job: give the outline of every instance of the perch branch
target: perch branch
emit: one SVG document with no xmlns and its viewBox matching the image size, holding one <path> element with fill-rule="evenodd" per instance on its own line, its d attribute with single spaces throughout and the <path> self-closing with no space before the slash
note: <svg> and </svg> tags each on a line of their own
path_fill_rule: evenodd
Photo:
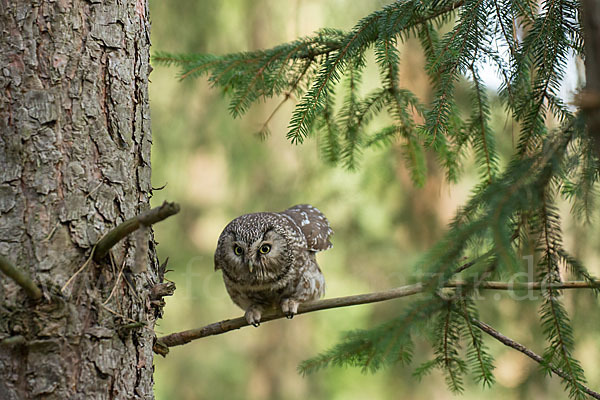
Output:
<svg viewBox="0 0 600 400">
<path fill-rule="evenodd" d="M 384 301 L 409 296 L 420 293 L 425 290 L 421 283 L 417 283 L 379 292 L 363 294 L 328 299 L 300 304 L 297 314 L 302 314 L 322 310 Z M 158 339 L 157 343 L 154 347 L 155 352 L 162 355 L 168 354 L 168 347 L 183 345 L 197 339 L 209 336 L 221 334 L 249 325 L 244 317 L 229 319 L 210 324 L 200 328 L 183 331 L 164 336 Z M 538 290 L 542 288 L 569 289 L 594 288 L 600 286 L 600 283 L 594 285 L 581 281 L 569 281 L 558 284 L 546 284 L 538 282 L 517 283 L 483 281 L 475 284 L 475 289 L 512 290 Z M 261 323 L 285 317 L 281 311 L 273 311 L 262 316 Z M 465 287 L 473 284 L 463 281 L 447 282 L 446 287 L 451 288 Z"/>
<path fill-rule="evenodd" d="M 548 366 L 554 373 L 564 379 L 568 379 L 567 374 L 559 368 L 552 366 L 545 362 L 543 358 L 531 350 L 519 343 L 505 336 L 490 326 L 476 319 L 471 318 L 472 323 L 481 330 L 505 345 L 514 349 L 524 354 L 538 363 L 544 366 Z M 600 399 L 600 394 L 581 384 L 581 389 L 591 396 L 597 399 Z"/>
<path fill-rule="evenodd" d="M 0 254 L 0 270 L 5 274 L 16 282 L 20 286 L 24 289 L 29 296 L 35 300 L 39 300 L 42 296 L 42 292 L 40 289 L 26 273 L 15 266 L 6 258 Z"/>
<path fill-rule="evenodd" d="M 165 202 L 161 206 L 151 209 L 125 221 L 104 235 L 97 243 L 93 258 L 95 262 L 99 261 L 107 255 L 108 251 L 122 239 L 143 226 L 149 226 L 165 219 L 179 212 L 180 208 L 178 204 Z"/>
</svg>

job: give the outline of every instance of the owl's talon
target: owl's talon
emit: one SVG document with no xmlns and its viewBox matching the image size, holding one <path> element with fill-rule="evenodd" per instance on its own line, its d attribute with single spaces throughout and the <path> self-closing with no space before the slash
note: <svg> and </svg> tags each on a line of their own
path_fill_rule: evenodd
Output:
<svg viewBox="0 0 600 400">
<path fill-rule="evenodd" d="M 297 312 L 298 310 L 299 302 L 295 300 L 288 298 L 282 300 L 280 305 L 282 311 L 285 315 L 287 319 L 292 319 Z"/>
<path fill-rule="evenodd" d="M 247 309 L 245 314 L 245 318 L 248 323 L 249 324 L 255 326 L 253 327 L 258 327 L 260 324 L 260 322 L 262 314 L 262 309 L 256 306 L 252 306 Z"/>
</svg>

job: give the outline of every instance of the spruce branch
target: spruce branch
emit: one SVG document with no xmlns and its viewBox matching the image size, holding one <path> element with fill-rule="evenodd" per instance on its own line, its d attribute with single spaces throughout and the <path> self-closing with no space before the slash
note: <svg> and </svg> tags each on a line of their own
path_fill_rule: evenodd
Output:
<svg viewBox="0 0 600 400">
<path fill-rule="evenodd" d="M 538 363 L 544 368 L 548 368 L 557 375 L 566 380 L 570 379 L 569 375 L 559 368 L 548 364 L 545 359 L 528 348 L 504 335 L 485 323 L 471 317 L 472 324 L 505 345 L 514 349 L 524 354 Z M 596 399 L 600 399 L 600 393 L 592 390 L 583 384 L 579 384 L 579 387 L 582 391 Z"/>
<path fill-rule="evenodd" d="M 488 183 L 491 183 L 498 170 L 497 163 L 497 156 L 495 152 L 493 141 L 493 136 L 488 125 L 489 115 L 489 109 L 486 95 L 476 69 L 472 63 L 469 67 L 472 75 L 475 95 L 474 107 L 474 111 L 471 122 L 471 128 L 474 134 L 472 139 L 473 145 L 478 154 L 483 154 L 483 162 L 480 163 L 485 165 L 486 173 L 485 173 Z"/>
<path fill-rule="evenodd" d="M 580 387 L 586 383 L 583 371 L 578 361 L 573 357 L 574 339 L 569 317 L 560 300 L 558 290 L 549 286 L 543 291 L 544 301 L 540 309 L 541 321 L 549 343 L 544 354 L 545 359 L 548 365 L 553 365 L 562 369 L 565 374 L 564 380 L 569 390 L 571 398 L 583 399 L 585 397 Z M 539 264 L 541 268 L 539 279 L 546 282 L 560 283 L 561 279 L 556 251 L 561 244 L 558 210 L 550 202 L 553 192 L 549 187 L 542 190 L 542 206 L 539 215 L 541 230 L 541 236 L 540 240 L 543 251 Z"/>
<path fill-rule="evenodd" d="M 405 297 L 425 292 L 427 288 L 421 283 L 398 287 L 384 291 L 320 300 L 301 304 L 298 310 L 298 315 L 317 311 L 380 302 Z M 244 327 L 249 325 L 244 317 L 228 319 L 213 323 L 200 328 L 173 333 L 157 339 L 159 344 L 167 348 L 186 344 L 192 341 L 209 336 L 221 334 Z M 600 287 L 600 282 L 591 283 L 583 281 L 568 281 L 555 284 L 540 282 L 509 282 L 483 281 L 475 284 L 474 289 L 506 290 L 541 290 L 549 286 L 555 289 L 579 289 Z M 280 311 L 273 311 L 262 316 L 261 323 L 283 318 L 286 316 Z M 464 281 L 451 281 L 444 286 L 450 288 L 473 287 L 473 283 Z M 155 346 L 155 353 L 166 355 L 164 351 Z"/>
<path fill-rule="evenodd" d="M 499 0 L 493 0 L 495 13 L 496 13 L 498 23 L 501 29 L 503 38 L 504 38 L 505 42 L 509 48 L 512 57 L 514 58 L 516 54 L 516 51 L 513 38 L 507 32 L 508 28 L 504 25 L 507 23 L 511 23 L 511 20 L 508 18 L 503 18 L 498 1 Z"/>
<path fill-rule="evenodd" d="M 258 81 L 263 80 L 265 71 L 283 52 L 283 50 L 274 54 L 260 66 L 257 72 L 253 76 L 248 85 L 244 88 L 242 93 L 236 95 L 230 107 L 230 111 L 234 118 L 240 116 L 248 107 L 251 102 L 257 95 L 252 91 Z M 282 65 L 285 65 L 285 61 Z"/>
<path fill-rule="evenodd" d="M 171 54 L 164 52 L 157 52 L 152 58 L 154 62 L 170 65 L 174 64 L 181 67 L 181 79 L 209 74 L 211 83 L 233 91 L 233 97 L 229 109 L 235 117 L 244 113 L 250 104 L 261 97 L 271 97 L 282 92 L 293 79 L 286 76 L 286 72 L 293 71 L 297 62 L 304 62 L 308 66 L 319 69 L 314 78 L 305 78 L 312 85 L 295 109 L 289 126 L 288 137 L 294 143 L 302 143 L 312 127 L 313 123 L 325 106 L 330 93 L 340 79 L 340 73 L 358 58 L 364 57 L 365 50 L 378 41 L 393 43 L 399 35 L 408 35 L 422 25 L 437 21 L 465 4 L 466 0 L 444 2 L 436 7 L 423 7 L 418 1 L 410 0 L 392 4 L 363 18 L 350 32 L 328 29 L 323 29 L 312 36 L 277 46 L 272 49 L 237 53 L 220 56 L 205 54 Z M 299 79 L 305 80 L 301 72 Z"/>
<path fill-rule="evenodd" d="M 0 270 L 6 275 L 16 282 L 20 286 L 24 289 L 28 296 L 35 300 L 39 300 L 42 296 L 42 292 L 39 288 L 28 275 L 27 273 L 15 266 L 4 256 L 0 255 Z"/>
<path fill-rule="evenodd" d="M 446 375 L 446 382 L 451 391 L 455 393 L 463 393 L 463 376 L 467 371 L 466 363 L 460 358 L 459 351 L 460 335 L 457 317 L 452 308 L 452 302 L 448 301 L 445 305 L 442 316 L 439 320 L 436 330 L 442 332 L 435 347 L 436 359 L 436 363 L 440 365 Z"/>
<path fill-rule="evenodd" d="M 301 72 L 296 79 L 289 89 L 289 90 L 284 93 L 284 97 L 278 104 L 271 113 L 265 121 L 259 131 L 260 136 L 264 137 L 268 136 L 269 128 L 269 124 L 273 118 L 284 104 L 291 98 L 308 71 L 311 65 L 311 62 L 305 62 L 304 66 Z M 287 58 L 284 62 L 284 64 L 287 63 Z"/>
<path fill-rule="evenodd" d="M 471 320 L 471 316 L 478 317 L 478 313 L 472 298 L 463 297 L 459 300 L 458 307 L 458 311 L 462 316 L 465 323 L 463 328 L 466 332 L 466 336 L 470 338 L 468 342 L 469 348 L 467 355 L 470 362 L 473 366 L 473 370 L 477 371 L 476 380 L 480 381 L 484 387 L 486 386 L 490 387 L 495 381 L 492 371 L 494 368 L 492 357 L 488 354 L 487 349 L 482 340 L 480 332 L 474 329 Z"/>
<path fill-rule="evenodd" d="M 456 82 L 460 73 L 465 71 L 469 61 L 475 59 L 481 37 L 485 33 L 487 6 L 481 4 L 484 0 L 475 0 L 467 2 L 462 10 L 458 24 L 444 39 L 443 48 L 427 66 L 427 71 L 430 76 L 438 75 L 436 95 L 431 108 L 425 115 L 425 130 L 428 136 L 426 143 L 437 149 L 441 149 L 447 147 L 447 136 L 452 134 L 450 120 L 450 115 L 456 115 L 456 106 L 453 94 Z"/>
<path fill-rule="evenodd" d="M 573 44 L 569 37 L 569 25 L 571 19 L 576 20 L 578 12 L 576 3 L 566 0 L 553 0 L 543 4 L 539 14 L 534 19 L 530 31 L 524 39 L 515 58 L 516 68 L 513 81 L 513 85 L 520 96 L 515 104 L 511 104 L 516 120 L 522 123 L 521 135 L 518 146 L 518 152 L 522 156 L 534 150 L 538 145 L 540 139 L 546 134 L 547 130 L 544 124 L 549 105 L 553 103 L 559 90 L 566 68 L 566 62 L 569 51 L 573 48 Z"/>
<path fill-rule="evenodd" d="M 325 63 L 318 75 L 312 87 L 305 95 L 301 102 L 297 107 L 290 122 L 290 129 L 287 136 L 294 143 L 302 143 L 305 137 L 308 136 L 309 128 L 315 118 L 315 114 L 322 110 L 324 106 L 326 98 L 332 89 L 331 86 L 339 81 L 339 70 L 346 65 L 346 60 L 348 56 L 359 54 L 365 51 L 365 44 L 362 37 L 364 31 L 370 28 L 373 30 L 373 26 L 378 20 L 377 16 L 373 16 L 365 18 L 364 22 L 355 28 L 351 36 L 345 40 L 344 46 L 336 52 L 332 54 L 331 61 Z"/>
<path fill-rule="evenodd" d="M 339 125 L 334 119 L 333 111 L 335 98 L 334 93 L 327 98 L 323 111 L 317 120 L 316 127 L 319 134 L 316 138 L 320 141 L 319 146 L 320 152 L 325 161 L 330 164 L 335 164 L 339 161 L 341 150 L 341 145 L 339 139 Z"/>
</svg>

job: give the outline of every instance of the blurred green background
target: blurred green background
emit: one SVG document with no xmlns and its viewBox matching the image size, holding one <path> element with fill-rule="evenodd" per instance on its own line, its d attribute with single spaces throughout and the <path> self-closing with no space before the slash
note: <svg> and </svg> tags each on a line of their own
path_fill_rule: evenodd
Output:
<svg viewBox="0 0 600 400">
<path fill-rule="evenodd" d="M 449 186 L 431 158 L 427 184 L 422 188 L 413 187 L 398 148 L 376 149 L 363 154 L 360 170 L 352 172 L 326 165 L 319 157 L 317 139 L 296 147 L 285 139 L 286 127 L 295 101 L 286 102 L 268 124 L 273 135 L 261 140 L 256 134 L 282 99 L 275 99 L 253 106 L 244 118 L 234 120 L 227 111 L 227 100 L 203 79 L 179 82 L 176 69 L 159 67 L 150 76 L 153 140 L 153 187 L 167 186 L 153 195 L 153 206 L 167 199 L 182 204 L 181 214 L 155 226 L 159 258 L 170 258 L 168 278 L 178 285 L 174 296 L 166 299 L 165 315 L 156 328 L 159 336 L 242 315 L 226 294 L 220 273 L 213 270 L 213 253 L 219 233 L 232 218 L 248 212 L 282 210 L 296 203 L 312 203 L 326 214 L 335 232 L 334 248 L 317 256 L 327 281 L 327 298 L 381 290 L 409 283 L 415 262 L 440 238 L 458 206 L 466 200 L 478 174 L 467 164 L 459 184 Z M 333 368 L 304 377 L 296 372 L 297 363 L 334 345 L 345 331 L 372 327 L 393 316 L 410 299 L 403 299 L 384 303 L 318 312 L 264 324 L 259 329 L 247 328 L 173 348 L 167 358 L 155 357 L 155 393 L 157 400 L 178 399 L 443 399 L 456 397 L 447 391 L 442 374 L 436 373 L 419 382 L 412 377 L 412 368 L 391 367 L 373 375 L 354 369 Z M 377 1 L 327 0 L 181 0 L 174 2 L 150 0 L 153 51 L 223 53 L 270 47 L 325 27 L 350 29 L 357 20 L 388 2 Z M 496 386 L 485 390 L 467 379 L 465 399 L 566 399 L 557 378 L 544 378 L 536 363 L 486 337 L 496 359 Z M 515 301 L 508 293 L 485 292 L 480 302 L 482 319 L 541 354 L 545 345 L 537 320 L 538 301 Z M 577 351 L 592 389 L 600 387 L 600 324 L 598 316 L 598 300 L 588 293 L 570 293 L 564 299 L 576 326 Z M 566 244 L 599 276 L 599 236 L 594 224 L 586 226 L 566 220 Z M 403 65 L 401 82 L 426 101 L 431 99 L 418 43 L 409 41 L 401 45 Z M 510 154 L 517 131 L 500 106 L 493 109 L 492 125 L 500 135 L 500 145 L 504 154 Z M 426 341 L 417 338 L 414 366 L 432 356 Z M 377 70 L 369 69 L 364 76 L 365 89 L 378 84 Z M 563 214 L 568 214 L 569 204 L 562 204 Z"/>
</svg>

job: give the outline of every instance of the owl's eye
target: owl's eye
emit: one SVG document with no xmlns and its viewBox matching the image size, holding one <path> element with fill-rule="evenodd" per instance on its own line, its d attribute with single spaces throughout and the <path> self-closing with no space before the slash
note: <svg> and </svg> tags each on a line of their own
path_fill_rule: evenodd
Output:
<svg viewBox="0 0 600 400">
<path fill-rule="evenodd" d="M 271 245 L 267 244 L 263 244 L 260 248 L 259 250 L 261 254 L 265 254 L 269 253 L 271 249 Z"/>
<path fill-rule="evenodd" d="M 243 250 L 240 246 L 236 245 L 235 244 L 233 251 L 234 249 L 234 253 L 238 256 L 241 256 L 243 254 Z"/>
</svg>

